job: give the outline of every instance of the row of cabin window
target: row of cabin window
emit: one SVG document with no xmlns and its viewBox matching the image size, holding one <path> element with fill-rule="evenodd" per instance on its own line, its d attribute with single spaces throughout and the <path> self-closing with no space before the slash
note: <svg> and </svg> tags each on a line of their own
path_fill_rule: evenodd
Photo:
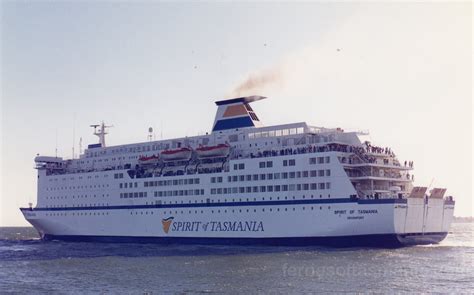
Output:
<svg viewBox="0 0 474 295">
<path fill-rule="evenodd" d="M 71 204 L 57 205 L 59 204 L 51 205 L 46 205 L 45 208 L 59 208 L 78 207 L 105 207 L 109 206 L 109 203 L 93 203 L 95 204 L 89 203 L 91 204 Z"/>
<path fill-rule="evenodd" d="M 324 157 L 313 157 L 309 158 L 309 164 L 315 165 L 313 164 L 319 164 L 330 163 L 330 157 L 328 156 Z"/>
<path fill-rule="evenodd" d="M 272 168 L 273 166 L 273 161 L 262 161 L 264 162 L 259 162 L 259 168 Z"/>
<path fill-rule="evenodd" d="M 133 192 L 129 193 L 120 193 L 120 198 L 140 198 L 147 197 L 147 192 Z"/>
<path fill-rule="evenodd" d="M 265 201 L 265 197 L 261 197 L 263 198 L 241 198 L 223 199 L 224 204 L 225 203 L 230 202 L 250 202 Z M 172 201 L 167 201 L 169 202 L 158 200 L 160 201 L 155 201 L 155 204 L 157 205 L 176 204 L 186 204 L 183 200 L 177 201 L 178 200 Z M 269 197 L 266 199 L 271 201 L 274 200 L 280 201 L 281 200 L 292 200 L 290 199 L 296 200 L 296 196 L 290 197 L 286 196 L 282 197 L 276 196 L 278 197 Z M 213 199 L 207 198 L 205 203 L 221 203 L 221 199 Z M 193 200 L 195 201 L 188 200 L 189 205 L 190 204 L 195 203 L 195 204 L 200 203 L 204 203 L 204 200 Z M 308 194 L 308 199 L 313 199 L 316 197 L 313 195 L 309 196 Z M 319 196 L 320 200 L 324 197 L 321 193 Z M 306 199 L 306 195 L 303 195 L 302 198 L 297 198 L 300 199 Z M 326 195 L 329 199 L 331 198 L 331 194 Z M 153 205 L 153 202 L 150 202 L 150 205 Z M 148 202 L 146 202 L 146 205 L 148 205 Z"/>
<path fill-rule="evenodd" d="M 103 215 L 101 216 L 109 215 L 109 213 L 107 212 L 92 212 L 86 213 L 82 212 L 74 213 L 74 212 L 70 214 L 73 216 L 90 216 L 95 215 L 93 216 L 98 216 Z M 46 216 L 68 216 L 68 214 L 66 213 L 46 213 Z"/>
<path fill-rule="evenodd" d="M 155 197 L 160 197 L 179 196 L 183 196 L 204 195 L 204 189 L 196 189 L 194 190 L 183 190 L 163 191 L 155 191 L 154 194 Z"/>
<path fill-rule="evenodd" d="M 268 180 L 289 179 L 297 178 L 318 177 L 331 176 L 331 169 L 322 169 L 320 170 L 302 171 L 270 173 L 266 174 L 255 174 L 227 176 L 227 182 L 249 181 Z M 211 177 L 211 183 L 222 183 L 222 177 Z"/>
<path fill-rule="evenodd" d="M 114 175 L 114 179 L 122 179 L 123 177 L 123 173 L 115 173 Z"/>
<path fill-rule="evenodd" d="M 145 181 L 144 183 L 144 187 L 166 186 L 177 185 L 186 185 L 199 184 L 201 179 L 197 178 L 191 178 L 189 179 L 178 179 L 170 180 L 150 181 Z"/>
<path fill-rule="evenodd" d="M 74 186 L 56 187 L 46 188 L 47 191 L 54 191 L 72 189 L 82 189 L 95 188 L 99 188 L 104 187 L 102 188 L 109 187 L 109 185 L 107 184 L 101 184 L 103 185 L 97 184 L 99 185 L 90 185 Z"/>
<path fill-rule="evenodd" d="M 235 209 L 229 210 L 225 209 L 223 210 L 217 209 L 219 210 L 210 210 L 211 215 L 212 214 L 216 213 L 220 214 L 222 210 L 222 213 L 243 213 L 241 212 L 247 213 L 260 211 L 260 209 Z M 288 209 L 292 209 L 292 211 L 296 211 L 297 207 L 283 207 L 285 208 L 276 207 L 276 208 L 263 208 L 262 207 L 261 212 L 265 212 L 266 209 L 267 209 L 267 212 L 277 212 L 284 211 L 288 211 Z M 311 206 L 309 207 L 304 206 L 297 209 L 302 210 L 318 210 L 318 207 Z M 181 210 L 180 213 L 183 214 L 192 214 L 192 210 L 188 210 L 188 212 Z M 197 214 L 199 213 L 204 214 L 204 210 L 194 210 L 194 213 Z M 168 214 L 175 214 L 177 215 L 179 211 L 175 210 L 175 211 L 170 210 Z M 323 206 L 319 206 L 319 210 L 323 210 Z M 324 207 L 330 210 L 331 206 Z M 164 211 L 163 214 L 166 215 L 168 211 Z M 138 215 L 138 212 L 136 212 L 135 215 Z M 130 215 L 133 215 L 132 211 Z M 206 212 L 207 215 L 210 212 Z M 143 212 L 140 214 L 143 215 Z"/>
<path fill-rule="evenodd" d="M 134 182 L 129 182 L 131 183 L 119 183 L 119 188 L 133 188 L 133 187 L 137 188 L 138 187 L 138 183 L 136 182 L 132 183 Z"/>
<path fill-rule="evenodd" d="M 69 197 L 67 196 L 46 196 L 46 199 L 55 200 L 62 199 L 66 199 Z M 77 197 L 78 199 L 81 198 L 88 198 L 88 195 L 86 194 L 82 195 L 72 195 L 72 197 L 73 199 Z M 108 194 L 102 194 L 102 197 L 107 197 L 110 195 Z M 95 193 L 94 195 L 90 195 L 91 199 L 92 197 L 96 198 L 97 196 Z M 100 198 L 100 195 L 99 196 Z"/>
<path fill-rule="evenodd" d="M 47 181 L 51 182 L 53 181 L 57 181 L 60 179 L 56 178 L 51 178 L 51 176 L 48 176 L 49 180 Z M 88 179 L 92 179 L 92 175 L 88 175 L 87 177 Z M 106 178 L 108 177 L 108 174 L 104 174 L 103 177 Z M 78 179 L 81 180 L 83 179 L 83 176 L 79 176 Z M 65 177 L 60 180 L 65 181 L 68 179 Z M 75 177 L 70 177 L 70 180 L 75 180 Z M 99 175 L 95 175 L 94 178 L 98 178 L 100 177 Z"/>
<path fill-rule="evenodd" d="M 293 128 L 281 129 L 275 130 L 263 131 L 259 132 L 249 133 L 248 136 L 249 139 L 269 137 L 275 137 L 292 135 L 299 134 L 303 134 L 304 132 L 304 128 L 302 127 L 297 127 Z"/>
<path fill-rule="evenodd" d="M 243 163 L 239 163 L 241 164 L 234 164 L 233 167 L 234 170 L 244 170 L 245 168 L 245 164 Z"/>
<path fill-rule="evenodd" d="M 241 198 L 223 199 L 224 204 L 225 203 L 230 202 L 250 202 L 265 201 L 265 197 L 261 197 L 263 198 Z M 290 199 L 296 200 L 296 196 L 290 197 L 287 196 L 283 197 L 270 197 L 266 199 L 271 201 L 274 200 L 280 201 L 281 200 L 292 200 Z M 182 200 L 180 201 L 168 201 L 168 203 L 167 204 L 165 200 L 162 205 L 171 204 L 187 204 Z M 207 198 L 205 203 L 221 203 L 221 199 L 213 199 Z M 161 200 L 159 201 L 155 201 L 156 206 L 157 205 L 161 205 L 162 201 Z M 314 195 L 310 195 L 312 196 L 308 196 L 308 199 L 314 199 L 315 197 Z M 319 196 L 320 200 L 324 197 L 321 193 Z M 306 199 L 306 195 L 303 195 L 303 197 L 297 199 Z M 326 195 L 329 199 L 331 198 L 331 194 Z M 191 204 L 193 203 L 190 199 L 187 203 Z M 197 204 L 199 200 L 194 200 L 194 203 Z M 200 200 L 200 203 L 204 203 L 204 200 Z M 149 205 L 153 205 L 152 201 Z M 148 202 L 146 202 L 146 205 L 148 205 Z M 316 198 L 317 199 L 318 195 Z"/>
<path fill-rule="evenodd" d="M 215 188 L 211 189 L 211 195 L 218 194 L 252 193 L 265 192 L 295 191 L 319 190 L 330 189 L 332 184 L 329 182 L 324 183 L 312 183 L 298 184 L 280 185 L 256 186 L 239 187 L 225 188 Z"/>
<path fill-rule="evenodd" d="M 126 153 L 145 152 L 150 151 L 156 151 L 165 150 L 170 148 L 181 147 L 183 143 L 174 141 L 173 142 L 163 143 L 144 146 L 127 147 L 111 148 L 104 149 L 100 151 L 89 151 L 85 153 L 86 157 L 97 157 L 103 155 L 109 154 Z M 209 138 L 203 138 L 201 143 L 205 145 L 209 142 Z M 125 159 L 125 157 L 118 157 L 118 159 Z"/>
</svg>

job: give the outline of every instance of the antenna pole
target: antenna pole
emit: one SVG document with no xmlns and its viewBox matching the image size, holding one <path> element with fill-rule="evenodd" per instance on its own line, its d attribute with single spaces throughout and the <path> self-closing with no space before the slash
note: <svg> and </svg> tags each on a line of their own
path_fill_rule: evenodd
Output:
<svg viewBox="0 0 474 295">
<path fill-rule="evenodd" d="M 79 144 L 79 154 L 82 154 L 82 137 L 80 137 Z"/>
<path fill-rule="evenodd" d="M 432 187 L 433 183 L 435 180 L 433 177 L 428 188 L 428 190 Z"/>
<path fill-rule="evenodd" d="M 55 157 L 57 158 L 58 149 L 57 145 L 58 147 L 58 130 L 56 127 L 55 140 Z"/>
<path fill-rule="evenodd" d="M 76 113 L 74 113 L 73 116 L 73 135 L 72 133 L 73 138 L 72 151 L 72 159 L 76 158 L 75 157 L 74 153 L 75 149 L 74 151 L 75 141 L 75 127 Z"/>
</svg>

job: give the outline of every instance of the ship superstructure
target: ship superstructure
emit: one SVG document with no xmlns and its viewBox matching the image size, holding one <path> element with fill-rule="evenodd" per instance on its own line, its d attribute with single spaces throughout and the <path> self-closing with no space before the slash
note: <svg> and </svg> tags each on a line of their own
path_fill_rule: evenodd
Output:
<svg viewBox="0 0 474 295">
<path fill-rule="evenodd" d="M 211 132 L 205 135 L 106 147 L 105 143 L 106 125 L 93 125 L 95 134 L 99 136 L 99 143 L 90 145 L 78 159 L 37 156 L 35 160 L 38 171 L 38 196 L 35 208 L 21 208 L 25 217 L 45 239 L 115 241 L 136 241 L 178 243 L 215 243 L 297 245 L 319 244 L 337 246 L 359 245 L 388 246 L 434 243 L 441 241 L 447 234 L 455 205 L 452 197 L 444 197 L 445 189 L 413 187 L 413 162 L 399 161 L 392 149 L 378 147 L 367 141 L 368 132 L 309 126 L 304 122 L 265 127 L 249 104 L 264 99 L 261 95 L 216 101 L 218 108 Z"/>
</svg>

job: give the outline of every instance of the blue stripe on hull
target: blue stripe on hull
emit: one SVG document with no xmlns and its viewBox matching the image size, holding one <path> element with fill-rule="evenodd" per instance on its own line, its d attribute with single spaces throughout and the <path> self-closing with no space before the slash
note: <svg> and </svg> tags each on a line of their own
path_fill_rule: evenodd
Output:
<svg viewBox="0 0 474 295">
<path fill-rule="evenodd" d="M 91 210 L 112 210 L 131 209 L 174 208 L 191 208 L 214 207 L 227 207 L 250 206 L 269 206 L 298 205 L 325 204 L 352 203 L 365 204 L 363 205 L 372 204 L 405 204 L 407 203 L 406 199 L 383 199 L 361 200 L 352 200 L 348 198 L 336 198 L 334 199 L 309 199 L 265 201 L 251 201 L 204 203 L 163 204 L 143 205 L 127 205 L 105 206 L 97 206 L 89 207 L 91 206 L 79 207 L 67 207 L 49 208 L 41 207 L 32 209 L 28 208 L 19 208 L 23 211 L 68 211 Z"/>
<path fill-rule="evenodd" d="M 346 247 L 366 247 L 389 248 L 396 248 L 406 246 L 431 244 L 440 242 L 447 236 L 447 232 L 439 232 L 441 233 L 409 234 L 404 235 L 396 234 L 380 234 L 332 237 L 295 237 L 273 238 L 214 238 L 182 237 L 143 237 L 121 236 L 89 236 L 67 235 L 44 235 L 42 240 L 58 240 L 74 242 L 97 242 L 120 243 L 146 243 L 169 244 L 185 244 L 208 245 L 254 245 L 277 246 L 322 246 L 343 248 Z"/>
</svg>

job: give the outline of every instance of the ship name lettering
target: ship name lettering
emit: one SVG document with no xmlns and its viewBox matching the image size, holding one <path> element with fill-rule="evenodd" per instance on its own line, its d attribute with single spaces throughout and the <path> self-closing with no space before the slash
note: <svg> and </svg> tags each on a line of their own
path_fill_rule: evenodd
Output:
<svg viewBox="0 0 474 295">
<path fill-rule="evenodd" d="M 264 230 L 263 221 L 212 221 L 207 223 L 203 223 L 200 221 L 188 222 L 190 221 L 175 221 L 172 225 L 172 231 L 177 232 L 192 232 L 205 231 L 224 232 L 228 231 L 233 232 L 263 232 Z"/>
<path fill-rule="evenodd" d="M 197 221 L 193 222 L 174 222 L 173 225 L 173 231 L 179 231 L 183 232 L 194 231 L 198 231 L 201 223 L 200 221 Z"/>
<path fill-rule="evenodd" d="M 210 223 L 210 231 L 216 231 L 220 232 L 225 231 L 230 231 L 234 232 L 243 231 L 263 232 L 264 230 L 263 223 L 261 220 L 260 222 L 254 221 L 244 221 L 246 222 L 238 221 L 232 221 L 234 222 L 228 221 L 221 222 L 219 221 L 213 221 L 211 222 Z"/>
<path fill-rule="evenodd" d="M 363 210 L 358 210 L 358 213 L 361 214 L 378 214 L 378 210 L 376 209 L 367 210 L 365 209 L 361 209 Z"/>
</svg>

